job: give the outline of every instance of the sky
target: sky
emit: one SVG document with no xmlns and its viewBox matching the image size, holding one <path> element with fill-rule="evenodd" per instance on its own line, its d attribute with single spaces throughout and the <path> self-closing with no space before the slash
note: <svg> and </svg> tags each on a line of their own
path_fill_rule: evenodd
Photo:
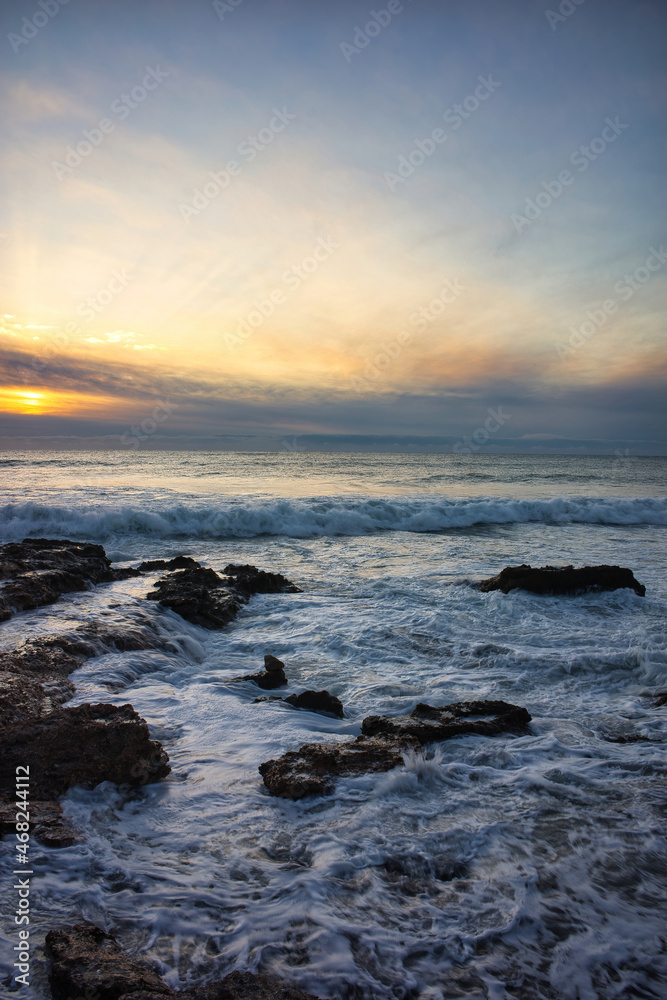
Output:
<svg viewBox="0 0 667 1000">
<path fill-rule="evenodd" d="M 0 448 L 310 449 L 667 454 L 664 407 L 667 234 L 665 220 L 666 5 L 660 0 L 387 0 L 323 4 L 303 0 L 18 0 L 1 11 L 0 248 Z"/>
</svg>

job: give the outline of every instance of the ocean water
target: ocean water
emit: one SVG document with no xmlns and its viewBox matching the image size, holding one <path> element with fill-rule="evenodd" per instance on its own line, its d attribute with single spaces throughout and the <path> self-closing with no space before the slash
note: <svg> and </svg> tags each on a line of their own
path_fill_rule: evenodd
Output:
<svg viewBox="0 0 667 1000">
<path fill-rule="evenodd" d="M 303 593 L 256 596 L 224 632 L 210 633 L 143 599 L 157 573 L 78 594 L 0 625 L 0 648 L 94 620 L 129 627 L 150 622 L 162 636 L 164 649 L 98 656 L 71 676 L 78 688 L 73 701 L 131 702 L 169 753 L 173 773 L 161 783 L 128 792 L 109 784 L 67 794 L 64 809 L 85 835 L 84 842 L 58 851 L 34 845 L 32 935 L 39 945 L 47 929 L 84 918 L 113 932 L 129 953 L 151 960 L 175 989 L 219 978 L 236 968 L 272 973 L 322 997 L 500 1000 L 651 1000 L 667 996 L 665 795 L 667 707 L 654 707 L 656 695 L 667 690 L 666 458 L 412 455 L 324 455 L 288 450 L 270 454 L 180 453 L 4 453 L 1 457 L 0 540 L 60 536 L 100 542 L 119 565 L 184 553 L 218 569 L 233 560 L 286 574 Z M 408 713 L 420 700 L 435 704 L 488 696 L 526 706 L 533 717 L 529 736 L 465 737 L 430 747 L 387 774 L 340 779 L 332 795 L 293 803 L 267 795 L 257 765 L 305 742 L 346 740 L 358 734 L 364 715 Z M 648 590 L 644 599 L 627 590 L 565 598 L 478 592 L 470 583 L 520 562 L 542 565 L 614 563 L 630 567 Z M 339 721 L 272 702 L 253 704 L 258 689 L 230 679 L 260 668 L 266 651 L 284 659 L 290 684 L 281 694 L 325 688 L 342 699 L 347 717 Z M 0 979 L 8 992 L 15 929 L 7 917 L 0 938 Z M 43 956 L 37 947 L 29 996 L 49 997 Z M 11 838 L 1 844 L 3 889 L 11 884 Z"/>
</svg>

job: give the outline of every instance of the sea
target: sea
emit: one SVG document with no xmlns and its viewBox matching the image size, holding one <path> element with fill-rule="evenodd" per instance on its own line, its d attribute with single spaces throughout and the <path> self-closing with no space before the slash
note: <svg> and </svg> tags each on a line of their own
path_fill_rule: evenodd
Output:
<svg viewBox="0 0 667 1000">
<path fill-rule="evenodd" d="M 132 791 L 108 784 L 68 792 L 63 808 L 84 839 L 67 848 L 32 847 L 31 985 L 17 996 L 50 998 L 42 945 L 46 930 L 86 919 L 114 934 L 128 954 L 148 960 L 175 990 L 213 981 L 236 969 L 275 975 L 316 996 L 354 1000 L 660 1000 L 667 997 L 667 859 L 665 829 L 667 705 L 655 705 L 667 690 L 667 458 L 629 456 L 394 454 L 320 454 L 287 447 L 281 452 L 6 452 L 0 455 L 0 542 L 43 536 L 99 542 L 119 567 L 184 553 L 219 571 L 231 561 L 283 573 L 302 593 L 255 596 L 224 631 L 205 631 L 145 598 L 159 572 L 70 595 L 54 605 L 19 615 L 0 626 L 0 649 L 12 648 L 24 639 L 67 632 L 93 620 L 123 629 L 152 627 L 162 648 L 98 655 L 75 672 L 73 702 L 132 703 L 169 754 L 172 771 L 166 780 Z M 307 742 L 337 743 L 355 738 L 367 714 L 403 715 L 423 701 L 435 705 L 488 697 L 527 707 L 533 719 L 526 736 L 466 736 L 430 746 L 389 773 L 340 778 L 332 794 L 293 802 L 268 795 L 257 766 Z M 537 566 L 616 564 L 631 568 L 647 596 L 628 590 L 563 597 L 479 591 L 473 583 L 521 562 Z M 342 699 L 346 717 L 339 720 L 272 701 L 256 703 L 257 687 L 232 678 L 261 669 L 265 652 L 284 660 L 290 692 L 325 689 Z M 0 984 L 13 997 L 13 910 L 5 907 L 0 940 Z M 3 897 L 12 899 L 12 838 L 5 837 L 1 848 Z"/>
</svg>

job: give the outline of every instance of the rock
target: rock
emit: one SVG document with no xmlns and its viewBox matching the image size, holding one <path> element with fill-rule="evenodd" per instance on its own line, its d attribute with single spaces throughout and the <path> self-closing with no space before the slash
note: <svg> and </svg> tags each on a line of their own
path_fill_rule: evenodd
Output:
<svg viewBox="0 0 667 1000">
<path fill-rule="evenodd" d="M 158 780 L 169 773 L 168 757 L 158 742 L 150 740 L 147 724 L 130 705 L 86 704 L 77 707 L 58 708 L 45 717 L 4 727 L 0 734 L 0 788 L 13 788 L 16 766 L 30 766 L 30 797 L 52 801 L 74 786 L 92 787 L 107 780 L 122 784 L 139 785 Z"/>
<path fill-rule="evenodd" d="M 315 712 L 327 714 L 340 718 L 344 718 L 344 713 L 343 706 L 340 700 L 325 690 L 319 691 L 307 690 L 297 695 L 293 694 L 282 700 L 298 709 L 304 709 Z"/>
<path fill-rule="evenodd" d="M 83 590 L 93 585 L 139 575 L 139 571 L 131 569 L 122 570 L 113 568 L 102 546 L 65 540 L 35 539 L 25 539 L 24 541 L 0 546 L 0 580 L 5 581 L 0 587 L 0 621 L 8 620 L 14 613 L 53 603 L 66 593 Z"/>
<path fill-rule="evenodd" d="M 419 704 L 409 716 L 390 718 L 371 715 L 362 721 L 362 735 L 351 742 L 328 744 L 309 744 L 260 765 L 259 771 L 269 792 L 273 795 L 295 799 L 314 794 L 323 794 L 333 790 L 335 776 L 387 771 L 403 764 L 403 752 L 418 749 L 429 743 L 473 733 L 488 736 L 504 733 L 520 734 L 527 732 L 530 715 L 525 709 L 500 701 L 474 701 L 456 703 L 438 707 Z"/>
<path fill-rule="evenodd" d="M 80 923 L 67 928 L 49 931 L 46 937 L 46 949 L 52 960 L 49 978 L 54 1000 L 71 1000 L 75 997 L 93 997 L 97 1000 L 163 1000 L 168 997 L 172 1000 L 318 1000 L 312 995 L 303 993 L 274 978 L 236 970 L 219 981 L 177 992 L 166 985 L 147 963 L 125 956 L 114 938 L 92 924 Z"/>
<path fill-rule="evenodd" d="M 139 991 L 149 991 L 160 996 L 172 996 L 173 992 L 166 986 L 156 972 L 144 963 L 126 957 L 113 937 L 91 924 L 81 923 L 65 929 L 49 931 L 46 936 L 46 947 L 52 958 L 49 979 L 54 1000 L 71 1000 L 75 997 L 92 996 L 99 1000 L 116 1000 L 125 995 L 134 995 Z"/>
<path fill-rule="evenodd" d="M 196 568 L 177 571 L 159 580 L 155 586 L 155 590 L 147 595 L 147 599 L 158 601 L 162 605 L 175 611 L 187 620 L 210 630 L 220 630 L 235 618 L 245 600 L 225 586 L 221 577 L 211 569 L 198 566 Z"/>
<path fill-rule="evenodd" d="M 297 588 L 283 576 L 258 570 L 255 566 L 230 564 L 224 569 L 225 577 L 220 576 L 212 569 L 203 567 L 189 557 L 177 557 L 181 564 L 187 560 L 187 568 L 169 575 L 157 581 L 154 591 L 147 595 L 147 599 L 159 601 L 162 605 L 175 611 L 187 620 L 210 630 L 222 629 L 233 620 L 252 594 L 263 593 L 300 592 Z"/>
<path fill-rule="evenodd" d="M 284 662 L 270 654 L 265 654 L 264 659 L 265 670 L 270 672 L 273 671 L 283 671 L 285 666 Z"/>
<path fill-rule="evenodd" d="M 31 835 L 41 843 L 51 847 L 65 847 L 81 841 L 81 834 L 71 826 L 63 815 L 62 808 L 59 802 L 30 799 L 28 810 Z M 15 833 L 17 807 L 15 802 L 0 802 L 0 836 Z"/>
<path fill-rule="evenodd" d="M 616 566 L 602 565 L 591 567 L 574 568 L 574 566 L 533 568 L 525 564 L 513 567 L 506 567 L 494 577 L 481 581 L 477 587 L 483 592 L 499 590 L 506 594 L 517 588 L 539 594 L 560 595 L 577 594 L 589 591 L 608 591 L 624 588 L 632 589 L 640 596 L 645 596 L 645 587 L 636 580 L 631 570 Z"/>
<path fill-rule="evenodd" d="M 262 571 L 251 565 L 228 564 L 222 572 L 233 579 L 235 590 L 248 596 L 261 593 L 298 593 L 303 592 L 290 581 L 280 574 Z"/>
<path fill-rule="evenodd" d="M 273 690 L 282 686 L 286 686 L 288 682 L 284 671 L 282 670 L 264 670 L 260 672 L 239 677 L 233 678 L 233 680 L 237 680 L 252 681 L 264 690 Z"/>
<path fill-rule="evenodd" d="M 105 646 L 126 649 L 145 649 L 150 643 L 140 629 L 127 633 L 114 633 L 89 624 L 80 633 L 32 640 L 17 649 L 0 653 L 0 757 L 0 788 L 11 789 L 11 763 L 31 766 L 31 792 L 30 823 L 36 839 L 52 846 L 66 846 L 78 838 L 63 818 L 57 797 L 74 783 L 96 784 L 105 779 L 140 785 L 155 780 L 169 772 L 166 755 L 159 744 L 148 739 L 148 728 L 130 706 L 81 706 L 77 708 L 60 708 L 75 690 L 67 675 L 82 665 L 84 658 L 98 654 L 101 641 Z M 0 792 L 0 829 L 5 830 L 3 817 L 13 815 L 13 805 Z"/>
<path fill-rule="evenodd" d="M 296 751 L 291 751 L 276 759 L 270 760 L 260 765 L 258 769 L 269 792 L 273 795 L 296 800 L 310 795 L 330 793 L 333 789 L 336 777 L 375 772 L 385 772 L 404 764 L 402 751 L 385 740 L 359 737 L 352 742 L 328 744 L 306 744 Z"/>
<path fill-rule="evenodd" d="M 491 700 L 453 703 L 438 708 L 420 702 L 409 716 L 396 717 L 370 716 L 363 720 L 361 729 L 364 736 L 377 736 L 406 745 L 413 742 L 421 746 L 462 735 L 473 734 L 493 736 L 505 733 L 525 734 L 531 718 L 526 709 L 500 701 Z"/>
<path fill-rule="evenodd" d="M 196 568 L 200 566 L 199 562 L 188 556 L 180 555 L 169 560 L 164 560 L 160 559 L 154 560 L 144 561 L 139 565 L 138 569 L 143 572 L 152 571 L 159 569 L 169 569 L 174 570 L 181 569 Z"/>
</svg>

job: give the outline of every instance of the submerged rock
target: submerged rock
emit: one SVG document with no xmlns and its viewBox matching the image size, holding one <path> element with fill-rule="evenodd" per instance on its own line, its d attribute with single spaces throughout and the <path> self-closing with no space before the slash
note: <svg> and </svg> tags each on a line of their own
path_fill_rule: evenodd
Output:
<svg viewBox="0 0 667 1000">
<path fill-rule="evenodd" d="M 505 567 L 497 576 L 481 581 L 477 588 L 484 592 L 499 590 L 506 594 L 517 588 L 529 591 L 536 594 L 559 595 L 569 595 L 582 593 L 588 591 L 608 591 L 624 588 L 632 589 L 640 596 L 645 596 L 645 587 L 636 580 L 631 570 L 616 566 L 602 565 L 591 567 L 574 568 L 573 566 L 557 567 L 547 566 L 537 569 L 523 563 L 521 566 Z"/>
<path fill-rule="evenodd" d="M 49 931 L 46 937 L 46 949 L 52 960 L 49 977 L 53 1000 L 70 1000 L 74 997 L 94 997 L 98 1000 L 210 1000 L 318 1000 L 312 995 L 303 993 L 274 978 L 236 971 L 219 981 L 181 991 L 173 991 L 147 963 L 125 956 L 114 938 L 92 924 L 81 923 L 62 929 Z"/>
<path fill-rule="evenodd" d="M 37 539 L 25 539 L 24 541 L 0 546 L 0 580 L 4 581 L 0 586 L 0 621 L 8 620 L 14 613 L 39 607 L 53 603 L 63 594 L 83 590 L 93 585 L 140 575 L 137 569 L 114 569 L 102 546 L 65 540 Z"/>
<path fill-rule="evenodd" d="M 259 771 L 269 792 L 276 796 L 298 799 L 308 795 L 328 793 L 332 790 L 337 776 L 388 771 L 402 764 L 405 750 L 418 749 L 429 743 L 468 734 L 491 736 L 503 733 L 525 734 L 531 718 L 526 709 L 500 701 L 474 701 L 456 703 L 438 707 L 419 704 L 409 716 L 391 718 L 380 716 L 369 716 L 362 722 L 362 735 L 351 742 L 328 744 L 309 744 L 260 765 Z"/>
</svg>

